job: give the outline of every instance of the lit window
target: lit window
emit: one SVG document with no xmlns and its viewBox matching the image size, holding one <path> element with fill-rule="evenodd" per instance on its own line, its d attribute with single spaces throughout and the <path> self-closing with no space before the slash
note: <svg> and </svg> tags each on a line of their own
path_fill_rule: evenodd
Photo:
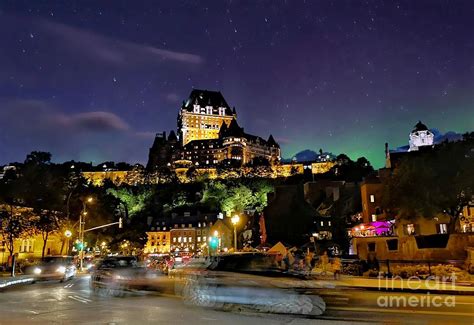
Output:
<svg viewBox="0 0 474 325">
<path fill-rule="evenodd" d="M 181 243 L 182 239 L 182 237 L 178 237 L 178 242 Z"/>
<path fill-rule="evenodd" d="M 320 225 L 323 226 L 324 226 L 324 221 L 320 221 Z"/>
<path fill-rule="evenodd" d="M 188 242 L 192 243 L 190 242 L 192 242 L 192 237 L 188 237 Z"/>
<path fill-rule="evenodd" d="M 328 226 L 331 226 L 331 221 L 328 221 Z"/>
<path fill-rule="evenodd" d="M 201 242 L 201 238 L 199 235 L 197 238 L 197 242 Z"/>
<path fill-rule="evenodd" d="M 415 233 L 415 228 L 414 224 L 407 224 L 406 227 L 406 233 L 409 235 L 411 235 Z"/>
<path fill-rule="evenodd" d="M 176 243 L 177 238 L 175 236 L 173 239 L 174 244 L 175 243 Z"/>
<path fill-rule="evenodd" d="M 448 230 L 447 232 L 447 224 L 442 223 L 444 224 L 439 224 L 439 233 L 442 234 L 447 234 Z"/>
<path fill-rule="evenodd" d="M 372 222 L 376 222 L 377 220 L 377 216 L 374 214 L 373 213 L 371 217 L 372 221 Z"/>
<path fill-rule="evenodd" d="M 203 242 L 205 242 L 207 239 L 207 237 L 205 236 L 202 237 Z"/>
<path fill-rule="evenodd" d="M 373 203 L 375 202 L 375 196 L 374 195 L 370 195 L 370 202 Z"/>
</svg>

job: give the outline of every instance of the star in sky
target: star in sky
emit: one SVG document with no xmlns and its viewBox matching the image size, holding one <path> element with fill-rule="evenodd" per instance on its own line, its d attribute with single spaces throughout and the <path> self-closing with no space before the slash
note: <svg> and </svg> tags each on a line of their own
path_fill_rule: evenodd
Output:
<svg viewBox="0 0 474 325">
<path fill-rule="evenodd" d="M 344 152 L 354 159 L 365 155 L 376 167 L 383 164 L 384 142 L 396 147 L 407 144 L 409 132 L 418 119 L 442 132 L 452 131 L 461 132 L 474 130 L 474 40 L 472 36 L 474 3 L 468 0 L 398 1 L 268 1 L 249 3 L 230 1 L 164 1 L 123 3 L 46 1 L 38 2 L 3 1 L 0 6 L 0 164 L 22 160 L 30 150 L 50 150 L 55 160 L 114 161 L 145 162 L 155 133 L 175 128 L 178 109 L 193 87 L 221 91 L 230 105 L 237 108 L 239 123 L 249 132 L 266 138 L 271 132 L 281 144 L 284 157 L 290 158 L 300 150 L 321 148 L 336 154 Z"/>
</svg>

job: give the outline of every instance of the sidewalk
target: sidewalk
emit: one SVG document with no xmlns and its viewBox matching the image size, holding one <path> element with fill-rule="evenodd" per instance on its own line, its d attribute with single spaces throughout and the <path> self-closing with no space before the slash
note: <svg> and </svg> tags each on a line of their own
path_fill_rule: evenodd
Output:
<svg viewBox="0 0 474 325">
<path fill-rule="evenodd" d="M 474 295 L 474 282 L 459 282 L 454 284 L 450 282 L 443 282 L 432 280 L 403 279 L 383 278 L 369 278 L 346 276 L 342 276 L 341 280 L 335 281 L 339 286 L 344 286 L 354 288 L 360 288 L 375 289 L 383 291 L 390 290 L 398 291 L 402 290 L 413 291 L 440 292 L 461 292 L 465 294 L 470 294 Z"/>
<path fill-rule="evenodd" d="M 330 288 L 334 289 L 339 288 L 344 289 L 361 289 L 383 291 L 387 291 L 402 292 L 400 291 L 427 293 L 453 294 L 474 295 L 474 282 L 470 281 L 460 281 L 455 283 L 432 280 L 405 279 L 395 278 L 373 278 L 345 275 L 341 275 L 340 280 L 334 280 L 333 276 L 324 275 L 314 276 L 304 279 L 289 278 L 281 279 L 275 278 L 275 284 L 288 288 L 300 288 L 313 289 Z"/>
<path fill-rule="evenodd" d="M 30 283 L 34 281 L 33 277 L 29 276 L 22 275 L 14 277 L 8 276 L 2 276 L 4 275 L 0 276 L 0 290 L 14 285 L 25 284 Z"/>
</svg>

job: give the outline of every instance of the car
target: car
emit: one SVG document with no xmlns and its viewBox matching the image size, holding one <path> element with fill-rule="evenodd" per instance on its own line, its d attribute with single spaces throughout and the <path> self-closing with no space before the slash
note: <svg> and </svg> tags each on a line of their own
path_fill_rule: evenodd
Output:
<svg viewBox="0 0 474 325">
<path fill-rule="evenodd" d="M 77 271 L 74 261 L 74 258 L 71 256 L 47 256 L 37 263 L 31 266 L 27 269 L 25 273 L 33 276 L 35 282 L 37 281 L 58 280 L 62 282 L 72 279 L 76 275 Z"/>
<path fill-rule="evenodd" d="M 184 266 L 176 268 L 170 271 L 170 275 L 175 281 L 175 294 L 182 297 L 186 304 L 217 309 L 222 308 L 226 309 L 234 307 L 245 308 L 262 312 L 274 312 L 292 314 L 313 315 L 321 315 L 326 309 L 325 301 L 318 294 L 319 287 L 310 288 L 299 278 L 280 270 L 276 262 L 275 256 L 259 253 L 239 253 L 200 259 L 196 259 Z"/>
<path fill-rule="evenodd" d="M 146 290 L 151 287 L 153 278 L 156 278 L 156 272 L 150 271 L 143 264 L 139 262 L 137 258 L 133 256 L 110 256 L 102 259 L 93 270 L 90 279 L 90 286 L 93 291 L 99 293 L 105 293 L 114 296 L 123 296 L 127 291 L 136 290 Z"/>
</svg>

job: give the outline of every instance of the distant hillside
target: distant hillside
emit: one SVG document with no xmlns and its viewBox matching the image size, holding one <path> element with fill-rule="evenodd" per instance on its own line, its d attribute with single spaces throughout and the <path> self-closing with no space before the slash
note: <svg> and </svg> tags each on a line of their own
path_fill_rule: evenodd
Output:
<svg viewBox="0 0 474 325">
<path fill-rule="evenodd" d="M 299 152 L 292 157 L 290 158 L 284 158 L 283 157 L 282 162 L 290 162 L 295 159 L 298 162 L 306 162 L 315 161 L 319 159 L 320 155 L 319 153 L 309 149 L 305 149 L 305 150 Z M 334 157 L 333 153 L 328 152 L 324 152 L 323 151 L 322 156 L 326 156 L 328 155 L 332 157 Z"/>
</svg>

